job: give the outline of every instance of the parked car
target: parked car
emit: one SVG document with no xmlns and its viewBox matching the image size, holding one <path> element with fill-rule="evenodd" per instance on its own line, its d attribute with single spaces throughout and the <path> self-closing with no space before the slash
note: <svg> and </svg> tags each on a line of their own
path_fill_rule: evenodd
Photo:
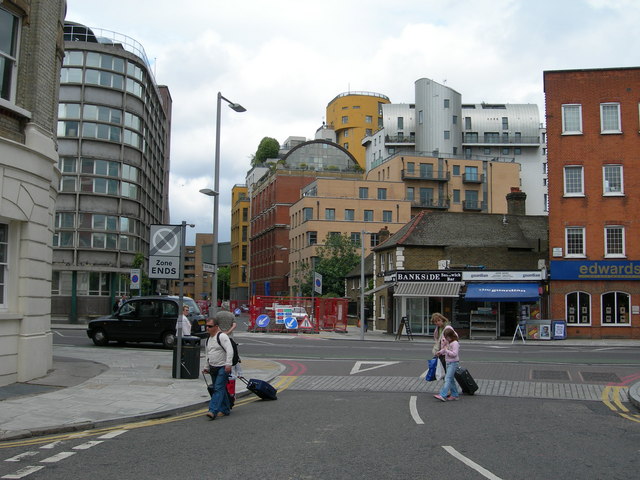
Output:
<svg viewBox="0 0 640 480">
<path fill-rule="evenodd" d="M 179 297 L 173 296 L 148 296 L 144 297 L 135 297 L 126 301 L 115 313 L 89 321 L 87 328 L 87 334 L 93 341 L 95 345 L 102 346 L 107 345 L 110 341 L 127 342 L 147 342 L 162 343 L 165 348 L 173 348 L 176 341 L 176 323 L 179 311 Z M 194 300 L 189 297 L 183 297 L 183 303 L 189 306 L 190 310 L 189 317 L 192 324 L 191 334 L 201 337 L 205 335 L 205 319 Z"/>
</svg>

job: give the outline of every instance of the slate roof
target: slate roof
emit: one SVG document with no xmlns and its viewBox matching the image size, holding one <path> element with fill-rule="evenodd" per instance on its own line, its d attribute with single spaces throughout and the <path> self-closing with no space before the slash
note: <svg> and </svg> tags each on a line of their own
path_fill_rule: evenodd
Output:
<svg viewBox="0 0 640 480">
<path fill-rule="evenodd" d="M 502 247 L 510 249 L 535 249 L 540 248 L 546 251 L 548 244 L 548 216 L 509 215 L 476 213 L 438 212 L 423 211 L 383 243 L 372 250 L 379 251 L 398 246 L 476 247 Z"/>
<path fill-rule="evenodd" d="M 371 253 L 365 257 L 364 268 L 365 277 L 371 277 L 373 274 L 373 254 Z M 355 277 L 361 277 L 361 267 L 359 263 L 358 265 L 345 275 L 345 279 Z"/>
</svg>

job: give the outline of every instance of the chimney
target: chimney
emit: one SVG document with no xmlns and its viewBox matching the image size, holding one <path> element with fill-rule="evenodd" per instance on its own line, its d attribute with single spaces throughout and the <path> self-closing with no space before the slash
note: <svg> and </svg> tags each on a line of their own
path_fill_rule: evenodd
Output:
<svg viewBox="0 0 640 480">
<path fill-rule="evenodd" d="M 511 215 L 526 215 L 526 208 L 525 204 L 526 200 L 526 194 L 517 187 L 511 187 L 511 192 L 506 195 L 508 214 Z"/>
<path fill-rule="evenodd" d="M 378 234 L 378 240 L 379 244 L 380 244 L 387 240 L 390 236 L 390 232 L 387 226 L 381 228 Z"/>
</svg>

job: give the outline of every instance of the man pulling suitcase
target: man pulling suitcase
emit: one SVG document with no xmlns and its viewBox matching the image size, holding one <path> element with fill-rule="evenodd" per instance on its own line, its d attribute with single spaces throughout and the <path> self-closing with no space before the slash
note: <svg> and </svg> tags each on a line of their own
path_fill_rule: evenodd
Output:
<svg viewBox="0 0 640 480">
<path fill-rule="evenodd" d="M 215 318 L 207 320 L 206 325 L 207 332 L 211 340 L 216 339 L 216 341 L 207 341 L 205 350 L 206 352 L 206 366 L 203 370 L 203 373 L 210 373 L 212 380 L 213 392 L 209 405 L 207 416 L 210 420 L 214 420 L 219 417 L 230 415 L 230 405 L 227 390 L 228 377 L 231 372 L 233 359 L 233 348 L 228 336 L 220 331 L 219 319 Z"/>
</svg>

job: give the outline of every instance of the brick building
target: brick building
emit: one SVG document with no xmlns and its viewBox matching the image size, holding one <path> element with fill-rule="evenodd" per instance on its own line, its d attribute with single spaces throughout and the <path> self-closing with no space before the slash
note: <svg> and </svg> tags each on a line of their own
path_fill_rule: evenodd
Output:
<svg viewBox="0 0 640 480">
<path fill-rule="evenodd" d="M 602 69 L 548 71 L 544 73 L 547 119 L 550 211 L 549 215 L 550 283 L 551 317 L 567 321 L 568 336 L 586 338 L 640 338 L 640 244 L 636 240 L 640 235 L 640 172 L 635 168 L 640 148 L 640 68 Z"/>
<path fill-rule="evenodd" d="M 374 291 L 373 312 L 376 327 L 391 333 L 397 332 L 401 317 L 406 317 L 414 334 L 431 334 L 433 329 L 428 320 L 434 312 L 440 312 L 450 318 L 455 329 L 474 338 L 494 338 L 513 335 L 519 320 L 538 321 L 544 317 L 544 303 L 545 260 L 548 255 L 547 216 L 529 216 L 513 208 L 508 214 L 459 213 L 423 211 L 386 241 L 373 249 L 374 253 L 373 267 L 376 284 Z M 514 192 L 515 204 L 523 205 L 522 192 Z"/>
<path fill-rule="evenodd" d="M 66 2 L 62 0 L 33 1 L 9 0 L 0 3 L 0 112 L 0 252 L 0 385 L 27 381 L 45 375 L 52 365 L 51 303 L 52 227 L 60 172 L 56 167 L 58 157 L 55 130 L 59 76 L 63 54 L 63 24 Z"/>
<path fill-rule="evenodd" d="M 298 144 L 289 150 L 272 168 L 265 170 L 264 175 L 247 185 L 251 200 L 250 215 L 250 296 L 259 295 L 287 295 L 289 291 L 288 279 L 290 258 L 289 253 L 290 206 L 301 198 L 301 189 L 319 176 L 333 178 L 362 178 L 361 169 L 353 156 L 347 150 L 332 142 L 324 140 L 313 140 Z"/>
</svg>

